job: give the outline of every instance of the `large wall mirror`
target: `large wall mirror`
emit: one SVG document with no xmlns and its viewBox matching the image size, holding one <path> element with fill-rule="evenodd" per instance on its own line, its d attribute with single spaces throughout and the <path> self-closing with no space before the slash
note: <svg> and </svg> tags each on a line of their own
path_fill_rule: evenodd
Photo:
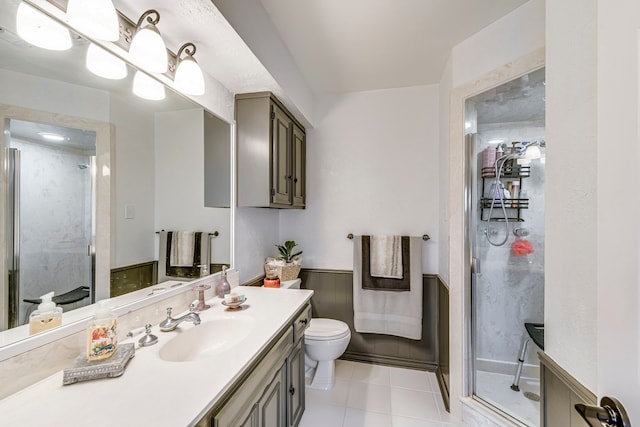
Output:
<svg viewBox="0 0 640 427">
<path fill-rule="evenodd" d="M 201 274 L 210 274 L 231 263 L 231 152 L 232 126 L 194 102 L 166 88 L 166 98 L 158 101 L 143 100 L 134 95 L 131 88 L 135 70 L 128 66 L 126 78 L 115 80 L 99 77 L 85 68 L 85 57 L 90 42 L 72 33 L 73 48 L 63 51 L 51 51 L 32 46 L 17 36 L 15 18 L 19 0 L 10 0 L 0 3 L 0 122 L 1 137 L 0 242 L 3 258 L 0 264 L 0 345 L 11 343 L 2 337 L 11 328 L 22 328 L 41 295 L 54 290 L 56 296 L 67 295 L 63 309 L 67 312 L 105 298 L 113 297 L 167 280 L 187 281 L 199 274 L 176 278 L 167 275 L 167 232 L 202 232 L 202 263 Z M 24 334 L 11 333 L 19 339 L 29 337 L 26 328 Z"/>
</svg>

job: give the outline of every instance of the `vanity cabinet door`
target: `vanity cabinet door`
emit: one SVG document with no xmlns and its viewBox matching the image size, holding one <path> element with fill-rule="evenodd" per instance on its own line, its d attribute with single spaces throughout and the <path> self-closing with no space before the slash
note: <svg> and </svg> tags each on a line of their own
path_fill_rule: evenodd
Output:
<svg viewBox="0 0 640 427">
<path fill-rule="evenodd" d="M 306 137 L 304 131 L 294 124 L 293 123 L 292 131 L 292 159 L 291 163 L 292 167 L 292 174 L 293 178 L 292 183 L 292 203 L 293 207 L 301 208 L 305 208 L 305 201 L 306 155 Z"/>
<path fill-rule="evenodd" d="M 237 204 L 241 207 L 304 208 L 306 195 L 306 138 L 305 129 L 274 95 L 268 92 L 236 94 L 235 101 L 236 133 L 237 189 Z"/>
<path fill-rule="evenodd" d="M 304 339 L 300 339 L 287 361 L 288 367 L 288 427 L 297 427 L 305 410 L 305 360 Z"/>
<path fill-rule="evenodd" d="M 275 205 L 290 205 L 291 189 L 293 179 L 291 167 L 291 152 L 289 142 L 291 138 L 292 127 L 291 122 L 283 110 L 278 107 L 275 103 L 272 103 L 272 134 L 271 138 L 272 142 L 272 195 L 271 203 Z"/>
<path fill-rule="evenodd" d="M 273 379 L 269 384 L 259 402 L 260 419 L 259 423 L 260 427 L 282 427 L 286 426 L 286 406 L 287 402 L 286 397 L 286 382 L 287 376 L 286 363 L 284 363 L 278 371 Z"/>
</svg>

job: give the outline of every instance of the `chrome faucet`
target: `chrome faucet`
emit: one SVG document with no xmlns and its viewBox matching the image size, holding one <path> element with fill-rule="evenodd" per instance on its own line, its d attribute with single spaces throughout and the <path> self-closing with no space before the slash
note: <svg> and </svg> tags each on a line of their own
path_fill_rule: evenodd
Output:
<svg viewBox="0 0 640 427">
<path fill-rule="evenodd" d="M 178 318 L 173 318 L 171 315 L 172 311 L 171 307 L 167 308 L 167 318 L 159 324 L 159 329 L 163 332 L 173 331 L 180 323 L 186 320 L 191 322 L 195 325 L 199 325 L 201 322 L 200 316 L 194 310 L 196 305 L 191 304 L 189 308 L 190 312 Z"/>
</svg>

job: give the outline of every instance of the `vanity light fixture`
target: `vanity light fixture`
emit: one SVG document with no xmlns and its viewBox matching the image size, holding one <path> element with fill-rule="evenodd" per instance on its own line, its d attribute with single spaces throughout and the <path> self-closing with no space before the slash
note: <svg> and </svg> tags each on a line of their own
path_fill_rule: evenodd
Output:
<svg viewBox="0 0 640 427">
<path fill-rule="evenodd" d="M 178 50 L 177 57 L 177 63 L 178 63 L 175 75 L 175 83 L 177 88 L 185 94 L 192 95 L 203 95 L 205 92 L 205 87 L 203 74 L 201 68 L 193 57 L 196 51 L 196 46 L 192 43 L 186 43 Z M 182 57 L 183 51 L 186 55 L 183 59 Z"/>
<path fill-rule="evenodd" d="M 68 22 L 74 27 L 87 35 L 96 39 L 108 41 L 117 41 L 119 38 L 119 22 L 117 12 L 111 0 L 69 0 L 66 13 Z"/>
<path fill-rule="evenodd" d="M 136 32 L 130 44 L 129 51 L 133 61 L 146 70 L 151 72 L 162 73 L 166 72 L 168 67 L 168 56 L 165 44 L 156 25 L 157 25 L 160 19 L 160 15 L 156 10 L 150 9 L 143 13 L 136 25 Z"/>
<path fill-rule="evenodd" d="M 127 76 L 127 68 L 125 62 L 110 52 L 93 43 L 90 43 L 86 56 L 86 67 L 94 74 L 101 77 L 109 79 L 121 79 Z"/>
<path fill-rule="evenodd" d="M 133 93 L 141 98 L 149 100 L 161 100 L 165 98 L 165 90 L 164 85 L 141 71 L 136 71 L 133 82 Z"/>
<path fill-rule="evenodd" d="M 71 37 L 68 29 L 39 10 L 23 1 L 19 5 L 17 10 L 16 21 L 17 33 L 22 39 L 35 46 L 50 50 L 56 50 L 60 51 L 69 49 L 72 45 Z"/>
</svg>

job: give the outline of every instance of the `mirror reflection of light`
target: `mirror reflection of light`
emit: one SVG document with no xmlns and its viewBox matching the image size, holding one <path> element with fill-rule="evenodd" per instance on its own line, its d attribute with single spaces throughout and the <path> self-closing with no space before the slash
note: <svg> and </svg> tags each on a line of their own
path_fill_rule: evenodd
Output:
<svg viewBox="0 0 640 427">
<path fill-rule="evenodd" d="M 38 132 L 38 135 L 45 140 L 55 142 L 62 142 L 68 139 L 68 138 L 62 135 L 54 133 L 46 132 Z"/>
<path fill-rule="evenodd" d="M 504 142 L 504 140 L 502 139 L 494 139 L 489 141 L 488 140 L 488 144 L 500 144 Z"/>
<path fill-rule="evenodd" d="M 116 10 L 111 0 L 69 0 L 66 13 L 68 22 L 75 28 L 91 37 L 101 40 L 110 41 L 117 41 L 119 38 L 119 24 Z"/>
<path fill-rule="evenodd" d="M 127 68 L 125 63 L 121 59 L 99 46 L 91 42 L 87 50 L 86 59 L 86 67 L 94 74 L 101 77 L 109 79 L 121 79 L 127 76 Z"/>
<path fill-rule="evenodd" d="M 32 45 L 45 49 L 58 51 L 70 49 L 72 45 L 71 37 L 69 31 L 64 26 L 25 2 L 21 2 L 17 9 L 16 22 L 17 32 L 20 37 Z"/>
<path fill-rule="evenodd" d="M 110 170 L 109 166 L 105 165 L 103 165 L 102 170 L 102 176 L 110 176 Z"/>
<path fill-rule="evenodd" d="M 164 85 L 146 74 L 137 70 L 133 82 L 133 93 L 139 97 L 149 100 L 161 100 L 165 98 L 165 89 Z"/>
<path fill-rule="evenodd" d="M 465 129 L 470 129 L 472 125 L 471 122 L 467 121 L 465 123 Z"/>
</svg>

